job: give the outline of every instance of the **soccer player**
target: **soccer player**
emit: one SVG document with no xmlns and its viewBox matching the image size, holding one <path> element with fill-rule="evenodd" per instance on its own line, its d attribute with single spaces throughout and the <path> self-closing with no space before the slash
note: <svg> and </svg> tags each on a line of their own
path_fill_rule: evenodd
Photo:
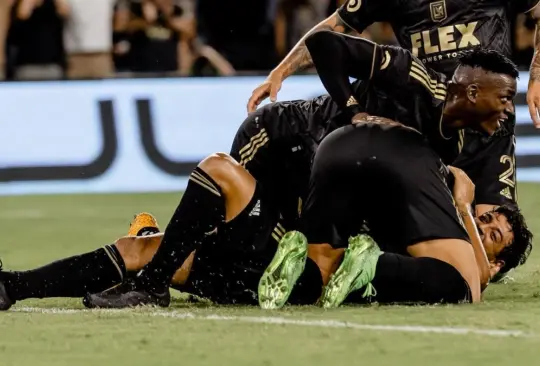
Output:
<svg viewBox="0 0 540 366">
<path fill-rule="evenodd" d="M 323 96 L 308 100 L 299 100 L 283 102 L 268 105 L 261 108 L 246 118 L 239 128 L 232 144 L 230 155 L 251 173 L 261 186 L 283 216 L 283 224 L 289 228 L 294 226 L 299 218 L 301 203 L 306 197 L 312 160 L 319 142 L 330 132 L 337 127 L 351 123 L 351 119 L 344 116 L 329 96 Z"/>
<path fill-rule="evenodd" d="M 295 215 L 299 201 L 304 200 L 312 157 L 317 146 L 324 136 L 336 128 L 350 123 L 353 111 L 346 113 L 327 95 L 310 100 L 272 103 L 261 108 L 246 118 L 236 136 L 230 154 L 251 172 L 258 181 L 265 185 L 276 201 L 284 202 L 280 210 L 286 219 Z M 373 49 L 373 44 L 366 41 L 358 41 L 364 42 L 371 55 L 378 57 L 388 51 L 392 56 L 383 70 L 379 70 L 369 83 L 374 87 L 383 90 L 393 89 L 398 91 L 397 95 L 392 95 L 392 100 L 400 101 L 399 114 L 393 113 L 394 109 L 386 109 L 374 104 L 371 114 L 389 117 L 418 128 L 431 138 L 447 162 L 451 162 L 463 146 L 463 135 L 452 135 L 450 139 L 442 135 L 439 126 L 447 88 L 444 76 L 424 68 L 418 60 L 404 50 L 382 46 Z M 465 134 L 466 147 L 457 165 L 473 176 L 478 192 L 478 203 L 485 205 L 484 213 L 499 205 L 514 203 L 513 194 L 501 196 L 500 191 L 513 193 L 505 186 L 508 182 L 513 184 L 513 170 L 504 185 L 499 178 L 500 147 L 488 144 L 469 142 L 469 135 L 484 141 L 492 138 L 472 130 Z M 437 80 L 434 88 L 423 86 L 422 79 Z M 371 72 L 371 59 L 363 69 L 362 74 L 369 76 Z M 504 90 L 506 100 L 512 99 L 515 90 Z M 484 56 L 480 53 L 463 62 L 471 63 Z M 485 111 L 475 113 L 476 118 L 485 119 Z M 493 136 L 500 136 L 503 131 L 501 127 Z M 514 75 L 515 71 L 512 65 L 507 72 Z M 413 69 L 418 79 L 409 77 Z M 292 179 L 282 179 L 285 174 Z M 314 34 L 314 42 L 320 34 Z"/>
<path fill-rule="evenodd" d="M 259 195 L 258 183 L 236 161 L 224 154 L 214 154 L 201 162 L 191 175 L 189 186 L 164 235 L 156 233 L 160 231 L 154 218 L 147 214 L 138 215 L 130 227 L 129 234 L 140 237 L 124 237 L 109 245 L 92 252 L 60 260 L 34 270 L 18 272 L 0 272 L 0 309 L 6 310 L 16 301 L 28 298 L 61 297 L 84 297 L 85 305 L 91 307 L 122 307 L 149 304 L 167 306 L 170 300 L 166 287 L 160 292 L 137 289 L 132 280 L 101 294 L 84 296 L 88 293 L 97 293 L 122 282 L 127 272 L 138 271 L 151 261 L 160 246 L 171 246 L 176 235 L 191 232 L 170 257 L 162 256 L 170 261 L 154 273 L 170 278 L 167 273 L 172 273 L 169 284 L 185 292 L 208 298 L 216 303 L 239 304 L 257 304 L 257 287 L 264 268 L 268 265 L 285 230 L 280 223 L 280 215 L 273 209 L 273 202 L 269 202 Z M 505 262 L 505 266 L 516 266 L 525 260 L 530 242 L 530 235 L 518 211 L 505 208 L 478 218 L 477 224 L 484 236 L 483 241 L 493 263 Z M 310 260 L 289 301 L 298 304 L 311 304 L 320 296 L 323 278 L 318 264 Z M 224 209 L 225 219 L 220 223 L 213 214 Z M 212 230 L 212 217 L 218 230 Z M 200 207 L 195 212 L 190 209 L 195 205 Z M 209 210 L 210 215 L 205 215 L 204 209 Z M 179 262 L 178 257 L 187 259 Z"/>
<path fill-rule="evenodd" d="M 174 272 L 193 250 L 198 246 L 203 246 L 200 240 L 193 239 L 201 234 L 196 229 L 202 225 L 208 233 L 223 220 L 222 215 L 204 213 L 206 209 L 215 210 L 223 206 L 217 202 L 218 198 L 213 197 L 203 190 L 196 194 L 187 193 L 195 190 L 188 187 L 185 196 L 167 228 L 163 242 L 153 259 L 143 270 L 131 288 L 126 288 L 125 293 L 108 299 L 110 306 L 115 307 L 130 306 L 141 302 L 150 303 L 165 293 Z M 455 129 L 462 128 L 468 125 L 494 132 L 498 121 L 508 102 L 499 98 L 498 89 L 487 87 L 494 82 L 506 87 L 505 91 L 510 97 L 515 89 L 516 70 L 513 64 L 496 52 L 486 52 L 481 50 L 472 52 L 464 59 L 476 62 L 471 66 L 461 68 L 458 74 L 460 81 L 449 88 L 445 97 L 449 101 L 443 109 L 442 102 L 436 110 L 440 121 L 444 116 L 444 126 Z M 256 150 L 257 142 L 267 140 L 264 132 L 250 140 L 252 144 L 243 150 Z M 284 179 L 283 185 L 289 183 L 288 177 L 282 175 L 277 177 Z M 196 205 L 190 202 L 198 202 L 197 208 L 190 214 L 190 207 Z M 389 60 L 388 64 L 399 65 L 399 62 Z M 281 224 L 281 229 L 290 230 L 286 225 Z M 204 193 L 208 200 L 197 197 Z M 483 123 L 481 118 L 492 118 Z M 477 91 L 471 97 L 470 90 Z M 437 124 L 436 128 L 437 132 L 441 126 Z M 261 198 L 264 190 L 260 189 Z"/>
<path fill-rule="evenodd" d="M 400 45 L 410 51 L 426 65 L 450 77 L 454 71 L 461 52 L 479 46 L 499 50 L 508 57 L 511 52 L 511 17 L 520 12 L 531 12 L 536 20 L 540 19 L 540 8 L 537 0 L 504 0 L 500 1 L 454 0 L 429 1 L 423 0 L 403 1 L 389 0 L 348 0 L 338 11 L 312 29 L 270 74 L 264 82 L 254 90 L 248 104 L 248 111 L 253 112 L 260 103 L 268 97 L 274 102 L 284 80 L 296 72 L 313 66 L 312 58 L 305 44 L 307 37 L 317 31 L 328 30 L 345 33 L 361 32 L 373 22 L 384 21 L 391 23 Z M 485 196 L 477 196 L 481 203 L 478 207 L 479 212 L 485 212 L 501 204 L 515 204 L 517 200 L 515 172 L 515 158 L 514 117 L 512 113 L 495 135 L 487 138 L 469 130 L 465 130 L 463 158 L 455 163 L 465 170 L 473 179 L 478 189 Z M 535 55 L 532 62 L 527 99 L 531 116 L 536 126 L 540 128 L 540 118 L 537 113 L 540 103 L 540 76 L 539 29 L 537 25 L 535 41 Z M 384 103 L 380 110 L 392 108 L 392 102 L 380 91 L 374 91 L 374 95 L 369 99 Z M 473 156 L 478 162 L 473 171 L 470 164 L 465 164 L 463 159 L 469 160 Z M 488 186 L 481 177 L 487 176 L 489 180 Z M 371 114 L 382 115 L 371 110 L 366 110 Z M 480 170 L 480 165 L 486 169 Z"/>
<path fill-rule="evenodd" d="M 532 12 L 533 19 L 540 20 L 539 0 L 442 0 L 438 1 L 424 0 L 401 1 L 395 0 L 347 0 L 338 11 L 320 23 L 304 36 L 278 66 L 270 73 L 265 82 L 255 89 L 248 103 L 248 111 L 253 112 L 260 103 L 268 97 L 275 102 L 283 80 L 298 71 L 313 66 L 311 55 L 306 46 L 305 41 L 309 35 L 321 30 L 331 30 L 344 33 L 361 32 L 374 22 L 384 21 L 391 24 L 399 44 L 404 48 L 410 51 L 429 67 L 450 77 L 455 70 L 460 53 L 478 46 L 499 50 L 507 57 L 511 56 L 511 18 L 520 12 Z M 531 116 L 536 126 L 540 128 L 540 119 L 536 113 L 540 104 L 540 55 L 538 51 L 539 36 L 536 28 L 535 53 L 531 66 L 528 99 Z"/>
<path fill-rule="evenodd" d="M 518 75 L 516 68 L 510 61 L 494 51 L 478 49 L 464 52 L 458 61 L 458 67 L 451 80 L 446 81 L 444 76 L 431 70 L 424 69 L 419 60 L 409 53 L 394 47 L 379 46 L 369 41 L 329 31 L 319 31 L 308 36 L 305 42 L 322 81 L 334 101 L 344 110 L 349 110 L 351 114 L 362 110 L 355 97 L 355 89 L 349 82 L 349 76 L 368 81 L 390 98 L 395 108 L 378 108 L 382 115 L 414 127 L 426 134 L 432 145 L 446 163 L 451 163 L 465 170 L 478 186 L 479 213 L 487 212 L 502 204 L 515 204 L 515 138 L 513 133 L 514 121 L 508 121 L 504 115 L 500 114 L 500 127 L 494 132 L 486 134 L 474 129 L 467 129 L 459 135 L 435 128 L 428 118 L 439 120 L 437 112 L 441 107 L 441 98 L 448 105 L 447 99 L 443 97 L 446 88 L 456 88 L 462 83 L 465 76 L 460 69 L 480 66 L 484 66 L 484 70 L 501 71 L 514 78 Z M 466 90 L 474 99 L 474 103 L 484 105 L 477 108 L 486 112 L 485 104 L 495 102 L 504 107 L 504 113 L 513 108 L 512 101 L 516 89 L 496 80 L 481 76 L 476 84 L 475 90 Z M 476 91 L 490 89 L 492 94 L 498 93 L 498 98 L 485 98 Z M 434 102 L 426 109 L 425 101 L 429 99 L 421 94 L 431 94 Z M 488 121 L 492 116 L 480 113 L 475 117 Z M 444 111 L 440 122 L 443 129 L 446 117 Z"/>
<path fill-rule="evenodd" d="M 316 262 L 321 270 L 325 286 L 321 301 L 323 307 L 338 307 L 352 291 L 361 291 L 363 297 L 373 296 L 378 302 L 478 302 L 493 273 L 492 268 L 504 265 L 494 253 L 505 252 L 504 246 L 486 245 L 486 234 L 491 240 L 505 237 L 504 230 L 497 229 L 489 233 L 480 226 L 475 225 L 471 209 L 474 189 L 467 177 L 463 190 L 464 173 L 454 168 L 456 178 L 454 190 L 455 201 L 447 186 L 449 172 L 418 131 L 386 119 L 364 115 L 359 118 L 359 123 L 338 129 L 325 138 L 317 151 L 310 181 L 310 190 L 302 218 L 302 232 L 288 232 L 281 240 L 274 258 L 261 279 L 259 287 L 259 302 L 264 309 L 276 309 L 284 305 L 306 263 Z M 342 260 L 333 248 L 342 246 L 341 241 L 348 239 L 348 247 Z M 492 222 L 499 219 L 491 213 L 479 220 Z M 336 271 L 331 269 L 339 265 Z"/>
</svg>

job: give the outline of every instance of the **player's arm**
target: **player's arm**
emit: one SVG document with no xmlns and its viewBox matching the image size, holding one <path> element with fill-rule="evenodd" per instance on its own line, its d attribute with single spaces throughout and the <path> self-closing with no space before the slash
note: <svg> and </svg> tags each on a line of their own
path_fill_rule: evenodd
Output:
<svg viewBox="0 0 540 366">
<path fill-rule="evenodd" d="M 387 91 L 396 99 L 409 98 L 412 93 L 424 94 L 426 98 L 444 101 L 446 97 L 446 86 L 442 80 L 442 76 L 428 69 L 407 50 L 396 47 L 378 45 L 368 40 L 329 31 L 320 31 L 307 37 L 306 44 L 311 55 L 320 78 L 327 91 L 340 108 L 356 113 L 360 112 L 349 77 L 365 81 L 372 80 L 373 84 Z"/>
<path fill-rule="evenodd" d="M 262 101 L 269 97 L 271 102 L 275 102 L 282 83 L 287 77 L 297 72 L 313 66 L 313 62 L 310 54 L 306 46 L 305 41 L 310 35 L 321 30 L 332 30 L 338 32 L 346 33 L 352 31 L 339 17 L 336 12 L 329 17 L 315 26 L 303 37 L 297 43 L 282 61 L 269 75 L 265 81 L 254 90 L 248 102 L 247 108 L 249 112 L 253 112 Z"/>
<path fill-rule="evenodd" d="M 353 33 L 356 31 L 345 24 L 336 12 L 323 21 L 318 24 L 314 27 L 303 37 L 299 41 L 275 69 L 273 73 L 278 74 L 282 80 L 298 71 L 301 71 L 310 67 L 313 66 L 313 61 L 305 43 L 307 38 L 314 33 L 323 30 L 330 30 L 342 33 Z"/>
<path fill-rule="evenodd" d="M 535 125 L 535 127 L 540 128 L 540 118 L 538 114 L 540 111 L 540 9 L 540 0 L 521 0 L 517 2 L 522 6 L 519 10 L 532 13 L 531 14 L 536 23 L 534 42 L 534 53 L 530 69 L 530 74 L 527 97 L 527 101 L 531 117 Z"/>
<path fill-rule="evenodd" d="M 374 66 L 379 64 L 382 57 L 381 51 L 377 44 L 367 40 L 330 31 L 320 31 L 307 36 L 305 42 L 322 83 L 335 103 L 343 110 L 350 110 L 351 116 L 360 112 L 349 77 L 367 81 L 373 76 Z"/>
<path fill-rule="evenodd" d="M 348 0 L 340 9 L 314 27 L 302 38 L 298 42 L 282 61 L 270 74 L 266 80 L 254 90 L 247 106 L 248 112 L 253 112 L 262 101 L 268 97 L 272 102 L 276 101 L 277 95 L 281 87 L 282 82 L 289 76 L 296 72 L 313 66 L 313 61 L 305 43 L 306 39 L 312 34 L 322 30 L 329 30 L 341 33 L 362 33 L 368 26 L 377 21 L 387 20 L 386 17 L 395 12 L 391 11 L 394 0 Z"/>
<path fill-rule="evenodd" d="M 481 289 L 484 290 L 488 285 L 491 278 L 491 267 L 475 222 L 472 210 L 472 203 L 474 199 L 475 186 L 466 174 L 460 169 L 453 167 L 449 167 L 455 178 L 453 191 L 454 199 L 456 203 L 456 207 L 463 220 L 467 233 L 469 234 L 480 276 Z"/>
<path fill-rule="evenodd" d="M 348 0 L 333 14 L 310 30 L 296 45 L 276 68 L 274 71 L 281 76 L 283 80 L 297 71 L 313 66 L 313 61 L 307 48 L 305 41 L 312 34 L 322 30 L 329 30 L 341 33 L 350 34 L 360 34 L 370 25 L 376 21 L 382 21 L 391 11 L 392 1 L 388 0 Z"/>
</svg>

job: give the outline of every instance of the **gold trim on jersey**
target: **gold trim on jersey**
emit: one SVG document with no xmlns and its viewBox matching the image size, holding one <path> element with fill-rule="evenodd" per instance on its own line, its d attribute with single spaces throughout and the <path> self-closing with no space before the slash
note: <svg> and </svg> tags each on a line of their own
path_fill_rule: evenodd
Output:
<svg viewBox="0 0 540 366">
<path fill-rule="evenodd" d="M 446 137 L 443 133 L 443 128 L 442 124 L 444 115 L 444 108 L 445 104 L 444 104 L 441 109 L 441 114 L 439 122 L 439 132 L 441 137 L 445 140 L 449 140 L 453 137 Z"/>
<path fill-rule="evenodd" d="M 245 145 L 240 151 L 240 159 L 241 157 L 240 165 L 245 166 L 248 162 L 252 160 L 259 149 L 265 145 L 269 140 L 268 134 L 264 128 L 260 132 L 252 137 L 251 138 L 248 144 Z"/>
<path fill-rule="evenodd" d="M 282 238 L 285 234 L 286 232 L 283 226 L 278 222 L 276 227 L 274 228 L 272 233 L 271 236 L 279 243 Z"/>
<path fill-rule="evenodd" d="M 528 13 L 535 9 L 539 4 L 540 6 L 540 0 L 538 0 L 534 6 L 528 10 L 524 12 L 524 14 Z"/>
<path fill-rule="evenodd" d="M 465 131 L 462 129 L 458 131 L 459 138 L 458 143 L 458 153 L 461 153 L 462 150 L 464 145 L 464 139 Z"/>
<path fill-rule="evenodd" d="M 123 279 L 123 273 L 118 263 L 115 259 L 114 257 L 115 257 L 113 253 L 111 253 L 109 248 L 106 246 L 103 247 L 107 255 L 118 271 L 120 275 L 120 278 Z"/>
<path fill-rule="evenodd" d="M 374 75 L 376 59 L 377 53 L 377 49 L 378 47 L 374 42 L 373 46 L 374 46 L 373 50 L 372 63 L 371 68 L 370 75 L 369 79 L 372 79 L 373 75 Z"/>
<path fill-rule="evenodd" d="M 189 179 L 190 180 L 211 192 L 219 197 L 221 197 L 221 193 L 220 193 L 218 188 L 209 180 L 197 171 L 193 171 L 190 176 Z"/>
<path fill-rule="evenodd" d="M 354 27 L 353 27 L 349 24 L 340 16 L 338 11 L 335 12 L 335 13 L 342 23 L 346 25 L 350 30 L 353 30 L 359 33 L 362 33 L 360 32 Z"/>
<path fill-rule="evenodd" d="M 444 101 L 446 100 L 446 84 L 438 82 L 438 80 L 431 77 L 425 68 L 413 59 L 411 65 L 409 76 L 415 79 L 425 86 L 425 87 L 433 96 L 436 99 Z"/>
<path fill-rule="evenodd" d="M 386 69 L 389 65 L 391 60 L 391 57 L 390 53 L 386 50 L 384 54 L 383 60 L 382 60 L 380 68 L 381 71 Z"/>
</svg>

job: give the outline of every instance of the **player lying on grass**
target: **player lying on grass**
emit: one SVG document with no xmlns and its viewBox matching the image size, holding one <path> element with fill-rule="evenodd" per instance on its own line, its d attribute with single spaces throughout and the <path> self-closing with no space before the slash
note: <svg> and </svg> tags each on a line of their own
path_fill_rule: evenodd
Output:
<svg viewBox="0 0 540 366">
<path fill-rule="evenodd" d="M 382 48 L 371 43 L 365 52 L 371 52 L 370 61 L 375 57 L 377 65 L 382 65 L 376 77 L 381 81 L 393 82 L 405 91 L 409 88 L 411 92 L 415 92 L 418 97 L 411 100 L 413 115 L 417 116 L 418 121 L 412 119 L 411 124 L 419 127 L 431 143 L 432 147 L 436 145 L 439 151 L 452 153 L 459 148 L 460 139 L 449 139 L 443 133 L 454 136 L 453 131 L 469 127 L 488 135 L 493 134 L 497 129 L 505 110 L 511 103 L 511 99 L 515 93 L 517 72 L 514 64 L 496 51 L 474 50 L 462 57 L 462 66 L 457 70 L 454 82 L 446 84 L 444 76 L 432 74 L 441 80 L 435 91 L 418 80 L 409 78 L 411 65 L 415 65 L 415 59 L 407 52 L 398 48 Z M 166 232 L 163 243 L 152 260 L 142 271 L 135 282 L 125 289 L 125 294 L 108 296 L 103 306 L 120 307 L 150 302 L 164 293 L 174 272 L 197 246 L 198 242 L 190 238 L 198 224 L 192 223 L 184 239 L 182 232 L 187 229 L 172 229 L 182 220 L 173 218 Z M 278 186 L 286 186 L 290 183 L 295 184 L 288 175 L 276 175 L 272 178 L 278 181 Z M 263 136 L 256 136 L 248 150 L 255 150 L 256 142 L 268 140 Z M 220 222 L 219 217 L 214 217 L 213 223 Z M 425 77 L 432 75 L 424 68 Z M 381 61 L 383 51 L 387 61 Z M 397 76 L 403 76 L 404 79 L 395 81 Z M 260 187 L 268 188 L 268 185 L 260 184 Z M 280 204 L 275 212 L 281 212 Z M 189 215 L 187 209 L 181 215 Z M 278 164 L 284 163 L 282 159 L 278 159 Z M 215 226 L 205 227 L 209 231 Z M 284 225 L 284 229 L 289 229 L 289 225 Z M 261 195 L 266 191 L 261 188 Z M 216 204 L 207 206 L 214 208 Z M 373 64 L 369 63 L 370 71 Z M 174 266 L 167 264 L 174 262 Z"/>
<path fill-rule="evenodd" d="M 284 232 L 280 223 L 280 215 L 264 197 L 259 195 L 257 182 L 244 168 L 227 155 L 215 154 L 202 161 L 192 174 L 187 190 L 164 235 L 158 234 L 145 237 L 127 237 L 117 240 L 115 244 L 84 254 L 60 260 L 34 270 L 18 272 L 0 272 L 0 308 L 6 310 L 16 301 L 28 298 L 63 297 L 81 297 L 89 293 L 96 293 L 122 282 L 128 272 L 138 271 L 143 267 L 161 279 L 165 285 L 154 282 L 151 290 L 138 288 L 140 278 L 125 283 L 109 292 L 85 298 L 86 306 L 121 307 L 148 304 L 166 306 L 170 302 L 168 287 L 171 283 L 182 290 L 211 300 L 217 303 L 240 304 L 257 304 L 257 286 L 264 269 L 269 263 Z M 503 208 L 478 218 L 476 222 L 483 235 L 483 240 L 492 263 L 515 266 L 524 261 L 530 238 L 519 211 Z M 311 304 L 320 296 L 322 285 L 321 271 L 314 261 L 309 260 L 301 279 L 297 283 L 296 290 L 288 301 L 297 304 Z M 158 231 L 153 221 L 146 223 L 144 214 L 133 224 L 130 234 Z M 324 250 L 318 261 L 323 269 L 329 250 Z M 338 249 L 332 253 L 337 259 L 344 252 Z M 153 269 L 151 262 L 161 261 L 162 265 Z M 173 248 L 176 253 L 166 253 L 162 249 Z M 214 214 L 223 209 L 223 216 Z M 187 258 L 179 262 L 178 257 Z"/>
<path fill-rule="evenodd" d="M 492 212 L 474 221 L 471 207 L 474 197 L 474 187 L 463 172 L 454 168 L 456 178 L 454 192 L 456 206 L 447 185 L 449 172 L 418 131 L 379 117 L 361 116 L 362 123 L 340 128 L 324 139 L 316 153 L 310 181 L 310 191 L 303 212 L 301 231 L 288 232 L 281 240 L 275 256 L 262 278 L 259 287 L 259 301 L 262 308 L 275 309 L 284 305 L 305 265 L 307 257 L 317 263 L 323 275 L 324 291 L 320 303 L 325 307 L 338 307 L 352 291 L 360 291 L 362 297 L 370 297 L 379 302 L 414 302 L 437 303 L 478 302 L 491 277 L 509 259 L 504 252 L 512 251 L 514 265 L 526 259 L 531 246 L 529 233 L 526 229 L 519 234 L 514 226 L 514 239 L 503 215 Z M 503 225 L 488 232 L 482 225 L 483 221 Z M 348 238 L 347 247 L 343 260 L 339 254 L 339 249 Z"/>
<path fill-rule="evenodd" d="M 503 67 L 503 73 L 496 70 L 480 77 L 476 75 L 482 70 L 482 65 L 465 67 L 459 69 L 464 80 L 448 90 L 448 102 L 444 107 L 437 102 L 437 110 L 441 117 L 441 123 L 447 127 L 461 128 L 469 124 L 477 126 L 480 120 L 477 116 L 490 116 L 494 119 L 499 118 L 507 103 L 497 96 L 496 89 L 488 87 L 490 82 L 499 80 L 512 87 L 512 80 L 515 88 L 515 79 L 504 74 L 507 69 L 510 74 L 516 72 L 511 63 L 494 52 L 475 51 L 466 57 L 463 62 L 483 62 L 486 69 Z M 268 195 L 270 203 L 274 206 L 273 210 L 281 213 L 285 211 L 292 212 L 292 210 L 284 210 L 282 205 L 275 201 L 275 192 L 280 190 L 272 190 L 270 182 L 278 180 L 278 186 L 283 187 L 288 190 L 289 183 L 293 185 L 297 183 L 284 170 L 267 168 L 286 165 L 290 167 L 289 171 L 294 174 L 305 169 L 309 172 L 309 154 L 302 154 L 300 159 L 284 159 L 280 152 L 288 150 L 276 148 L 271 149 L 269 144 L 264 163 L 259 165 L 259 176 L 255 175 L 259 183 L 258 196 Z M 170 277 L 174 272 L 184 261 L 192 250 L 187 250 L 183 253 L 173 248 L 181 246 L 183 241 L 192 247 L 197 247 L 200 241 L 193 242 L 188 234 L 184 239 L 181 230 L 174 229 L 178 220 L 172 219 L 170 227 L 170 234 L 165 236 L 164 245 L 159 248 L 168 247 L 160 250 L 145 272 L 147 275 L 140 276 L 142 282 L 157 282 L 158 286 L 152 288 L 166 287 L 170 282 Z M 259 121 L 255 117 L 253 127 L 259 128 L 260 132 L 250 138 L 246 146 L 239 149 L 238 153 L 242 159 L 242 165 L 246 165 L 256 157 L 258 150 L 270 140 L 264 129 L 260 127 Z M 222 206 L 208 198 L 208 202 L 212 202 L 210 209 L 206 214 L 208 222 L 219 222 L 223 215 Z M 194 207 L 194 217 L 198 217 L 198 212 L 203 209 L 186 197 L 183 201 L 190 201 L 185 205 Z M 482 124 L 492 131 L 496 129 L 497 121 L 493 120 Z M 170 263 L 174 261 L 175 265 L 167 265 L 169 269 L 161 270 L 160 257 L 165 257 L 164 262 Z M 198 179 L 208 186 L 213 186 L 204 179 L 192 177 L 193 181 Z M 290 146 L 285 143 L 289 141 L 285 137 L 278 146 Z M 296 204 L 296 200 L 292 199 L 282 201 L 289 204 Z M 429 94 L 428 112 L 434 98 Z M 272 172 L 274 175 L 266 179 L 265 172 Z M 298 160 L 307 168 L 298 168 Z M 150 280 L 144 277 L 154 277 L 154 271 L 158 278 Z M 238 138 L 246 138 L 239 131 Z M 293 147 L 288 153 L 299 151 Z M 302 134 L 297 132 L 291 136 L 297 137 Z M 466 92 L 470 89 L 474 92 L 470 95 Z M 189 215 L 183 211 L 182 215 Z M 166 240 L 168 235 L 171 240 Z M 388 67 L 394 64 L 390 62 Z M 486 99 L 491 103 L 485 103 Z M 220 196 L 218 191 L 216 196 Z M 174 256 L 169 255 L 174 252 Z M 174 268 L 173 273 L 170 268 Z M 482 88 L 478 88 L 479 84 Z"/>
<path fill-rule="evenodd" d="M 426 135 L 445 163 L 457 166 L 465 170 L 479 189 L 477 209 L 483 214 L 498 205 L 515 203 L 516 192 L 515 173 L 515 148 L 514 125 L 513 104 L 515 88 L 512 80 L 519 74 L 514 64 L 498 52 L 480 49 L 464 52 L 457 62 L 457 67 L 450 80 L 441 74 L 425 68 L 419 60 L 403 49 L 379 46 L 369 41 L 329 31 L 321 31 L 307 36 L 305 43 L 322 82 L 332 98 L 342 109 L 352 114 L 366 108 L 357 101 L 357 86 L 350 84 L 349 77 L 370 81 L 370 89 L 374 84 L 377 90 L 390 99 L 391 103 L 380 97 L 374 104 L 381 103 L 374 114 L 388 117 L 415 128 Z M 467 77 L 475 78 L 475 85 L 467 91 L 477 104 L 476 118 L 486 121 L 494 119 L 487 104 L 497 104 L 506 106 L 500 116 L 500 125 L 494 132 L 470 128 L 459 131 L 444 125 L 444 117 L 440 117 L 445 104 L 452 101 L 446 95 L 448 89 L 459 88 L 468 82 Z M 476 70 L 476 74 L 464 73 L 462 68 L 472 68 Z M 507 80 L 499 78 L 491 72 L 507 74 Z M 489 92 L 477 97 L 477 88 Z M 443 125 L 437 126 L 433 121 L 441 121 Z M 371 102 L 368 97 L 368 110 Z"/>
</svg>

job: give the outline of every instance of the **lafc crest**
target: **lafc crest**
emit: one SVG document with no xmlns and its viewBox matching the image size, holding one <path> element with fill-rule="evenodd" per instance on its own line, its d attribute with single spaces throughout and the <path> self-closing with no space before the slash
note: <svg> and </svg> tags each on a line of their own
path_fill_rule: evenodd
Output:
<svg viewBox="0 0 540 366">
<path fill-rule="evenodd" d="M 442 0 L 430 3 L 430 7 L 431 19 L 435 22 L 440 22 L 446 19 L 447 17 L 446 5 L 445 0 Z"/>
</svg>

